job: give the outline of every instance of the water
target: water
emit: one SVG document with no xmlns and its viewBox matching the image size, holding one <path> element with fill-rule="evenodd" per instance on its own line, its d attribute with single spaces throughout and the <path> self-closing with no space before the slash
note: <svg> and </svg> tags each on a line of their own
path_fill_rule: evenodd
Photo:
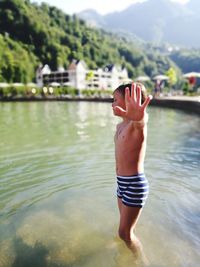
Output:
<svg viewBox="0 0 200 267">
<path fill-rule="evenodd" d="M 113 136 L 118 118 L 113 117 L 109 103 L 103 103 L 35 102 L 31 103 L 0 103 L 0 236 L 0 267 L 69 267 L 108 267 L 141 266 L 124 244 L 117 237 L 119 215 L 117 208 L 115 192 L 116 188 L 115 179 L 114 152 Z M 200 177 L 200 118 L 196 115 L 170 109 L 152 108 L 148 109 L 150 114 L 149 126 L 148 145 L 145 168 L 150 185 L 150 195 L 137 226 L 137 234 L 143 246 L 143 251 L 152 267 L 198 267 L 200 260 L 200 212 L 199 199 Z"/>
</svg>

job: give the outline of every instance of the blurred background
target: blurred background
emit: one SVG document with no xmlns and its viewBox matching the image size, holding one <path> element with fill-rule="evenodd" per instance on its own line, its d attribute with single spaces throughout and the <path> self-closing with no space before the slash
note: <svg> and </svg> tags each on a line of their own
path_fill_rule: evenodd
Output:
<svg viewBox="0 0 200 267">
<path fill-rule="evenodd" d="M 198 35 L 200 3 L 196 0 L 184 1 L 179 0 L 113 1 L 106 2 L 102 1 L 48 1 L 10 0 L 6 1 L 0 0 L 0 97 L 10 96 L 45 95 L 87 94 L 103 94 L 105 89 L 107 96 L 118 84 L 133 80 L 144 82 L 155 96 L 176 94 L 199 95 L 199 83 L 200 71 L 199 67 L 200 55 L 200 36 Z M 80 93 L 81 89 L 86 90 Z"/>
</svg>

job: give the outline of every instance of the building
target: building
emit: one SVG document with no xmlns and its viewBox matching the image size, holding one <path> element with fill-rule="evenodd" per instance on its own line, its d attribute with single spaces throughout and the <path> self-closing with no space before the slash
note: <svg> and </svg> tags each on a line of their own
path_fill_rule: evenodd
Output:
<svg viewBox="0 0 200 267">
<path fill-rule="evenodd" d="M 39 66 L 36 72 L 36 82 L 39 87 L 48 86 L 69 86 L 80 90 L 85 89 L 100 89 L 102 90 L 107 89 L 111 89 L 115 88 L 121 84 L 130 81 L 128 77 L 128 73 L 126 68 L 122 68 L 118 66 L 112 65 L 108 65 L 104 68 L 99 68 L 95 70 L 89 70 L 85 62 L 81 60 L 73 60 L 66 71 L 61 67 L 56 71 L 51 71 L 48 65 L 43 66 L 45 67 Z"/>
</svg>

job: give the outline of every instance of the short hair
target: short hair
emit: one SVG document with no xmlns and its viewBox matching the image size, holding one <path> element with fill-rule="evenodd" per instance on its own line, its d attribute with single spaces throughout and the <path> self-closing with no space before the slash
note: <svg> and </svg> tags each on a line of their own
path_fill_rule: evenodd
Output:
<svg viewBox="0 0 200 267">
<path fill-rule="evenodd" d="M 116 88 L 114 91 L 115 93 L 116 91 L 119 92 L 125 99 L 125 89 L 128 87 L 131 95 L 131 91 L 132 83 L 127 83 L 129 84 L 123 84 Z M 141 103 L 144 103 L 145 99 L 146 101 L 147 95 L 147 94 L 145 86 L 141 83 L 135 83 L 141 87 L 141 97 L 142 95 Z"/>
</svg>

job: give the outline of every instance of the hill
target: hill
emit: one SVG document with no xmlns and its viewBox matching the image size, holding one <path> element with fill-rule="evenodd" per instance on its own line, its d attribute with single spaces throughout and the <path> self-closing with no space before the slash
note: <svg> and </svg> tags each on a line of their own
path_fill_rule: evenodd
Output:
<svg viewBox="0 0 200 267">
<path fill-rule="evenodd" d="M 119 64 L 125 66 L 128 70 L 129 76 L 133 78 L 139 75 L 146 74 L 150 76 L 160 73 L 164 73 L 170 66 L 174 66 L 173 62 L 166 56 L 142 46 L 138 39 L 134 39 L 134 35 L 126 36 L 123 32 L 119 35 L 106 32 L 102 29 L 90 28 L 82 19 L 78 19 L 77 16 L 69 16 L 58 9 L 45 4 L 38 5 L 27 0 L 1 0 L 0 5 L 0 81 L 15 82 L 24 82 L 34 80 L 35 74 L 35 70 L 40 63 L 49 65 L 52 70 L 56 70 L 60 66 L 67 68 L 72 59 L 81 59 L 85 61 L 89 68 L 103 67 L 108 64 Z"/>
</svg>

